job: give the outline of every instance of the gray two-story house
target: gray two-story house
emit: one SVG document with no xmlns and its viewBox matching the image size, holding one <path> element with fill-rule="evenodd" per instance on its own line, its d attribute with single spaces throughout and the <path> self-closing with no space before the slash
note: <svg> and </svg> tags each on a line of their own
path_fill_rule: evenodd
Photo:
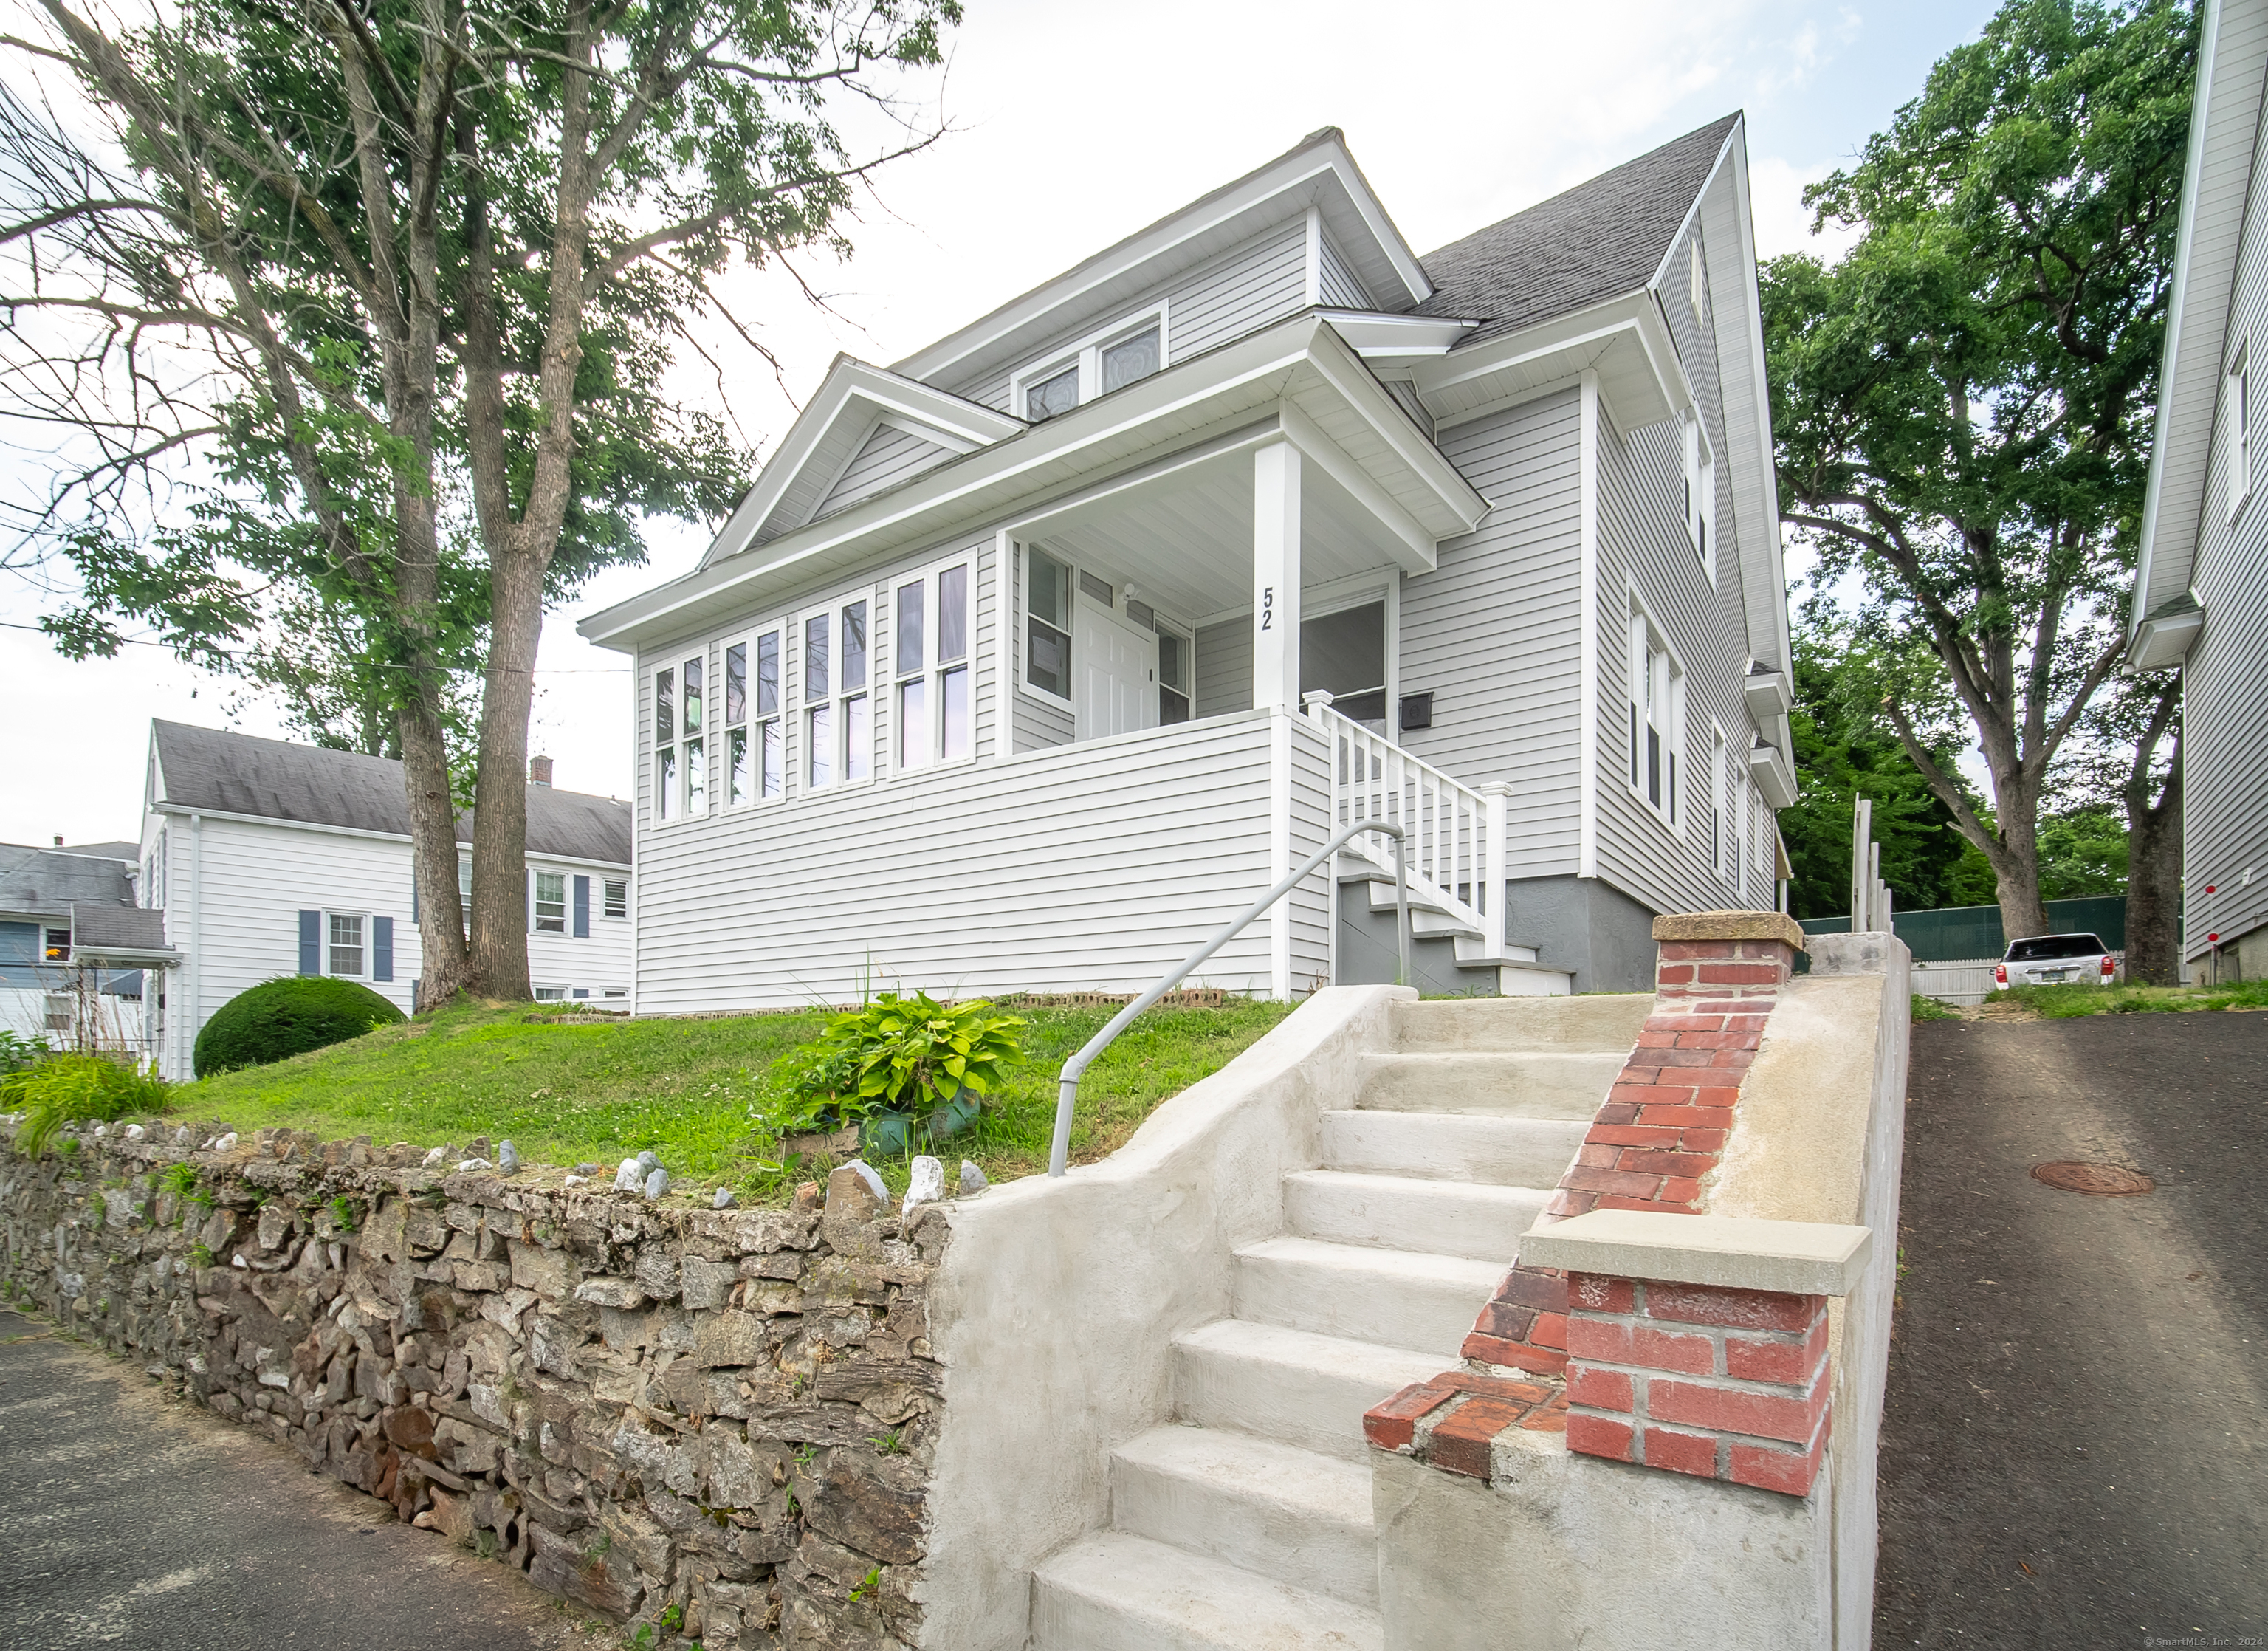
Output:
<svg viewBox="0 0 2268 1651">
<path fill-rule="evenodd" d="M 640 1011 L 777 1005 L 850 996 L 862 978 L 948 992 L 1140 989 L 1351 819 L 1387 819 L 1407 829 L 1425 985 L 1486 992 L 1634 988 L 1650 980 L 1649 918 L 1660 910 L 1771 905 L 1782 864 L 1772 811 L 1793 801 L 1786 620 L 1742 117 L 1734 114 L 1421 259 L 1405 243 L 1335 129 L 1324 132 L 887 369 L 840 357 L 696 571 L 583 621 L 584 635 L 636 660 L 639 905 L 635 994 Z M 1392 978 L 1390 843 L 1364 837 L 1211 960 L 1204 984 L 1283 997 L 1329 982 Z"/>
</svg>

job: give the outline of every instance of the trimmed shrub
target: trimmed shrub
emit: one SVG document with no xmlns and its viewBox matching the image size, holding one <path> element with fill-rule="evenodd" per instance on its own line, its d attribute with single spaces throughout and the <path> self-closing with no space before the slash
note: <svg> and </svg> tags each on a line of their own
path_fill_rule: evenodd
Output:
<svg viewBox="0 0 2268 1651">
<path fill-rule="evenodd" d="M 198 1033 L 194 1053 L 195 1072 L 201 1078 L 244 1068 L 263 1065 L 357 1037 L 381 1026 L 403 1021 L 404 1014 L 383 997 L 357 982 L 322 977 L 287 977 L 256 984 L 225 1004 Z"/>
<path fill-rule="evenodd" d="M 16 1138 L 17 1148 L 26 1156 L 36 1157 L 66 1122 L 110 1122 L 134 1113 L 155 1113 L 166 1109 L 168 1085 L 153 1074 L 144 1074 L 134 1066 L 99 1055 L 57 1053 L 0 1079 L 0 1108 L 24 1113 Z"/>
</svg>

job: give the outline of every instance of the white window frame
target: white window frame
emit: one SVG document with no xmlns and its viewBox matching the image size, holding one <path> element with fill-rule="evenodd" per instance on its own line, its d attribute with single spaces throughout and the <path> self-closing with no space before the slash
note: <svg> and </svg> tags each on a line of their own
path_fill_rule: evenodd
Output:
<svg viewBox="0 0 2268 1651">
<path fill-rule="evenodd" d="M 1017 544 L 1017 613 L 1021 630 L 1018 651 L 1019 688 L 1047 701 L 1069 708 L 1074 705 L 1071 690 L 1075 685 L 1071 642 L 1079 568 L 1071 561 L 1042 546 Z M 1029 591 L 1030 562 L 1035 553 L 1064 570 L 1066 604 L 1062 624 L 1050 618 L 1037 621 L 1062 636 L 1064 656 L 1064 689 L 1062 693 L 1032 680 L 1030 667 L 1030 627 L 1034 622 Z"/>
<path fill-rule="evenodd" d="M 1716 498 L 1714 455 L 1697 409 L 1690 409 L 1683 419 L 1684 509 L 1685 530 L 1698 559 L 1713 584 L 1716 579 Z"/>
<path fill-rule="evenodd" d="M 1032 365 L 1012 375 L 1010 405 L 1015 417 L 1029 419 L 1025 394 L 1029 387 L 1045 382 L 1075 365 L 1079 373 L 1078 404 L 1083 405 L 1102 394 L 1101 354 L 1106 350 L 1155 326 L 1159 338 L 1158 372 L 1171 365 L 1168 306 L 1162 299 L 1153 306 L 1130 313 L 1071 344 L 1053 351 Z"/>
<path fill-rule="evenodd" d="M 887 581 L 890 644 L 888 652 L 889 764 L 894 773 L 910 774 L 974 762 L 976 755 L 977 638 L 976 634 L 977 551 L 972 548 Z M 923 652 L 917 669 L 905 667 L 900 630 L 902 592 L 918 585 L 924 593 Z M 961 651 L 951 659 L 942 659 L 945 574 L 961 569 Z M 948 755 L 946 747 L 946 678 L 958 674 L 964 682 L 965 747 L 958 755 Z M 903 709 L 909 687 L 920 683 L 920 761 L 908 762 L 908 735 L 914 731 Z"/>
<path fill-rule="evenodd" d="M 875 700 L 882 676 L 877 620 L 880 593 L 875 586 L 867 584 L 838 590 L 829 601 L 801 608 L 792 617 L 793 710 L 798 792 L 806 795 L 872 785 L 877 776 Z M 813 765 L 813 712 L 821 707 L 821 698 L 811 696 L 807 641 L 810 622 L 824 617 L 829 652 L 825 704 L 828 711 L 828 768 L 825 780 L 814 779 Z M 846 685 L 843 674 L 842 630 L 848 609 L 864 607 L 865 651 L 861 679 Z M 852 748 L 850 726 L 855 702 L 864 702 L 866 711 L 865 774 L 849 777 L 847 758 Z"/>
<path fill-rule="evenodd" d="M 534 984 L 531 989 L 535 1001 L 569 1001 L 570 987 L 563 985 L 544 984 Z"/>
<path fill-rule="evenodd" d="M 648 667 L 649 686 L 652 697 L 649 822 L 657 827 L 673 827 L 707 819 L 711 811 L 708 765 L 715 719 L 709 712 L 713 696 L 708 645 L 675 650 L 669 659 Z M 688 717 L 685 673 L 687 667 L 698 665 L 702 673 L 701 704 L 697 724 Z M 663 728 L 661 681 L 666 674 L 670 680 L 670 726 Z M 673 765 L 666 781 L 664 771 L 666 755 Z"/>
<path fill-rule="evenodd" d="M 1664 630 L 1633 586 L 1628 592 L 1625 675 L 1629 761 L 1624 779 L 1636 800 L 1675 834 L 1683 836 L 1686 809 L 1682 806 L 1690 775 L 1682 775 L 1686 713 L 1685 671 Z M 1652 748 L 1643 737 L 1648 731 L 1658 736 Z M 1657 748 L 1661 759 L 1658 772 L 1653 760 Z"/>
<path fill-rule="evenodd" d="M 563 870 L 554 871 L 530 866 L 528 872 L 530 881 L 527 904 L 529 933 L 566 937 L 571 932 L 571 885 L 569 873 Z M 541 909 L 546 903 L 542 900 L 543 878 L 557 878 L 559 886 L 557 927 L 545 927 L 545 916 Z"/>
<path fill-rule="evenodd" d="M 326 977 L 366 981 L 371 979 L 372 946 L 370 914 L 363 911 L 328 908 L 322 910 L 321 973 Z M 356 971 L 342 971 L 335 967 L 335 953 L 340 944 L 334 937 L 334 924 L 342 918 L 358 925 L 354 949 L 360 954 L 361 965 Z"/>
<path fill-rule="evenodd" d="M 1711 870 L 1722 877 L 1728 870 L 1727 832 L 1731 813 L 1727 794 L 1733 778 L 1728 761 L 1729 745 L 1721 726 L 1712 721 L 1712 745 L 1709 797 Z"/>
<path fill-rule="evenodd" d="M 2233 520 L 2249 498 L 2252 483 L 2250 431 L 2249 345 L 2249 339 L 2239 343 L 2225 374 L 2222 423 L 2224 434 L 2223 464 L 2228 473 L 2228 515 Z"/>
<path fill-rule="evenodd" d="M 781 802 L 788 792 L 788 624 L 776 618 L 725 638 L 718 649 L 717 717 L 718 807 L 727 813 Z M 773 708 L 764 713 L 759 703 L 762 648 L 768 639 L 775 650 L 776 680 Z M 730 702 L 731 654 L 734 649 L 743 650 L 747 674 L 740 717 L 733 719 Z M 749 762 L 747 794 L 736 799 L 733 789 L 740 778 L 736 755 L 743 754 Z M 764 764 L 766 729 L 773 739 L 777 769 L 768 771 Z"/>
<path fill-rule="evenodd" d="M 629 917 L 629 878 L 609 878 L 601 876 L 601 920 L 627 921 Z M 622 892 L 620 910 L 613 910 L 615 903 L 610 891 L 618 887 Z"/>
</svg>

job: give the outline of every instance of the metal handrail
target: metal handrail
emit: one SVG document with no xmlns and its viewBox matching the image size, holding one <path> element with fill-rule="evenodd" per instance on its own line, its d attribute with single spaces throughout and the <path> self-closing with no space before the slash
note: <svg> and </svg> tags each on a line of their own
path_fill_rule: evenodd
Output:
<svg viewBox="0 0 2268 1651">
<path fill-rule="evenodd" d="M 1049 1175 L 1059 1177 L 1065 1173 L 1070 1132 L 1079 1081 L 1086 1068 L 1135 1018 L 1170 991 L 1249 923 L 1289 892 L 1354 836 L 1378 831 L 1395 839 L 1398 956 L 1401 979 L 1405 984 L 1412 978 L 1411 940 L 1407 888 L 1407 839 L 1402 826 L 1379 820 L 1362 820 L 1342 828 L 1318 851 L 1211 937 L 1153 986 L 1126 1006 L 1062 1066 Z"/>
</svg>

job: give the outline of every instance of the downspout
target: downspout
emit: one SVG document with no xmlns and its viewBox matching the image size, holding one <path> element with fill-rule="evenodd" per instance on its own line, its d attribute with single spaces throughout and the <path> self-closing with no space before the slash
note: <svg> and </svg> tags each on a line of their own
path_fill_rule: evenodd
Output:
<svg viewBox="0 0 2268 1651">
<path fill-rule="evenodd" d="M 1580 567 L 1579 619 L 1579 878 L 1597 877 L 1599 723 L 1599 641 L 1598 446 L 1600 412 L 1597 372 L 1587 369 L 1580 377 L 1579 470 Z"/>
<path fill-rule="evenodd" d="M 194 1077 L 194 1045 L 202 1023 L 202 814 L 193 812 L 190 817 L 191 840 L 191 859 L 190 942 L 188 969 L 188 1013 L 181 1018 L 183 1035 L 180 1069 L 183 1078 Z"/>
</svg>

